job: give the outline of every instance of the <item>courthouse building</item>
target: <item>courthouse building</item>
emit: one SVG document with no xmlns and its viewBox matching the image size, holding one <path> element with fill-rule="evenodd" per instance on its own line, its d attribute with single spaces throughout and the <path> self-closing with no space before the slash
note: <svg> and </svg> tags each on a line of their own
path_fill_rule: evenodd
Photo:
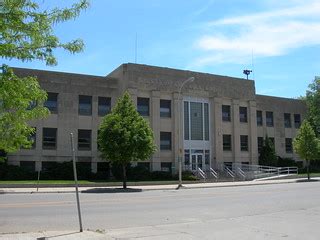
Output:
<svg viewBox="0 0 320 240">
<path fill-rule="evenodd" d="M 124 91 L 129 91 L 138 111 L 150 124 L 154 132 L 154 140 L 158 150 L 149 160 L 138 164 L 143 164 L 152 171 L 177 171 L 178 160 L 181 155 L 183 168 L 191 170 L 217 168 L 223 164 L 241 163 L 258 164 L 258 155 L 264 138 L 267 134 L 274 143 L 277 155 L 286 158 L 290 158 L 300 161 L 293 152 L 292 141 L 306 113 L 306 107 L 302 100 L 256 95 L 254 81 L 244 79 L 183 70 L 128 63 L 123 64 L 106 76 L 98 76 L 17 68 L 14 69 L 17 75 L 24 76 L 36 76 L 42 88 L 48 92 L 48 99 L 46 105 L 52 113 L 48 118 L 30 123 L 36 130 L 33 147 L 29 149 L 23 149 L 8 156 L 9 163 L 37 170 L 44 169 L 54 162 L 71 161 L 70 132 L 74 133 L 76 145 L 76 151 L 77 161 L 90 166 L 93 172 L 106 170 L 106 163 L 100 159 L 97 143 L 97 137 L 99 126 L 104 115 L 108 114 Z"/>
</svg>

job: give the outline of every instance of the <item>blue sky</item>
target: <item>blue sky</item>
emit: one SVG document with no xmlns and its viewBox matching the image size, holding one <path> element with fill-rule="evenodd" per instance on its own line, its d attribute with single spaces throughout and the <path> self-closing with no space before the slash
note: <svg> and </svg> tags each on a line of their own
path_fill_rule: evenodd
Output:
<svg viewBox="0 0 320 240">
<path fill-rule="evenodd" d="M 84 52 L 74 55 L 59 50 L 55 52 L 58 59 L 58 65 L 54 67 L 48 67 L 42 62 L 21 62 L 13 60 L 4 62 L 12 66 L 80 73 L 104 76 L 122 63 L 135 62 L 135 44 L 137 35 L 137 63 L 197 71 L 243 78 L 243 69 L 248 68 L 254 70 L 249 78 L 255 80 L 257 94 L 287 97 L 296 97 L 304 95 L 308 85 L 316 75 L 320 75 L 320 0 L 288 0 L 284 1 L 274 0 L 235 0 L 231 1 L 219 0 L 119 0 L 91 0 L 91 5 L 78 19 L 55 26 L 55 31 L 62 41 L 66 41 L 77 38 L 82 38 L 86 45 Z M 61 1 L 50 1 L 54 4 Z"/>
</svg>

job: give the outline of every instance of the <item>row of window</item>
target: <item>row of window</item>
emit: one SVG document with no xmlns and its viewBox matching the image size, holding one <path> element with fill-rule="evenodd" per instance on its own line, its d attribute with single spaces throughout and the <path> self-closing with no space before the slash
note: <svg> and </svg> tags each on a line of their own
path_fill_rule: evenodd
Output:
<svg viewBox="0 0 320 240">
<path fill-rule="evenodd" d="M 42 141 L 42 148 L 45 149 L 56 149 L 57 147 L 57 128 L 43 128 L 42 131 L 43 138 Z M 78 150 L 91 150 L 91 130 L 82 129 L 78 129 Z M 160 150 L 171 150 L 172 148 L 172 136 L 171 132 L 160 132 Z M 34 141 L 33 142 L 31 149 L 34 149 L 36 146 L 36 130 L 34 134 L 30 136 L 30 140 Z"/>
<path fill-rule="evenodd" d="M 231 121 L 231 106 L 229 105 L 222 105 L 222 121 L 229 122 Z M 240 122 L 244 123 L 248 123 L 248 118 L 247 107 L 241 107 L 240 105 L 239 110 L 239 118 Z M 274 125 L 274 119 L 273 112 L 269 111 L 265 111 L 266 121 L 266 126 L 269 127 L 273 127 Z M 290 128 L 292 127 L 291 114 L 289 113 L 284 113 L 284 127 L 286 128 Z M 256 115 L 257 113 L 256 121 L 257 119 L 257 125 L 259 126 L 263 126 L 263 113 L 261 110 L 257 110 Z M 300 114 L 293 114 L 294 118 L 294 124 L 295 128 L 299 128 L 301 124 L 301 118 Z"/>
<path fill-rule="evenodd" d="M 232 151 L 232 139 L 231 135 L 223 135 L 223 150 L 226 151 Z M 248 136 L 246 135 L 241 135 L 240 138 L 240 147 L 241 151 L 248 151 Z M 292 139 L 293 138 L 285 138 L 285 147 L 286 153 L 291 153 L 293 152 Z M 257 138 L 258 148 L 258 149 L 259 154 L 261 150 L 263 145 L 263 137 L 259 137 Z M 275 139 L 270 137 L 269 139 L 274 146 L 275 146 Z"/>
</svg>

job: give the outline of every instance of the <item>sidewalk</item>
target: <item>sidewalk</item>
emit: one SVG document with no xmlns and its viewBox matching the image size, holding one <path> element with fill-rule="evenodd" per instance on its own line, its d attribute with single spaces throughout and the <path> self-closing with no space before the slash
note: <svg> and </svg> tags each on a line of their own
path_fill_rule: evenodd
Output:
<svg viewBox="0 0 320 240">
<path fill-rule="evenodd" d="M 296 178 L 298 179 L 264 180 L 245 181 L 227 182 L 211 182 L 187 184 L 183 184 L 183 189 L 205 188 L 228 187 L 245 186 L 262 185 L 275 184 L 296 183 L 300 181 L 304 181 L 306 179 Z M 74 187 L 65 187 L 39 188 L 37 192 L 36 186 L 35 188 L 0 188 L 0 194 L 17 194 L 21 193 L 25 194 L 42 193 L 72 193 L 75 191 Z M 137 192 L 155 190 L 176 190 L 177 186 L 176 184 L 174 185 L 154 185 L 130 186 L 129 184 L 127 191 L 132 191 Z M 92 193 L 99 192 L 124 192 L 121 187 L 79 187 L 79 191 L 84 192 L 88 192 Z M 315 177 L 310 180 L 315 180 L 320 181 L 320 177 Z"/>
</svg>

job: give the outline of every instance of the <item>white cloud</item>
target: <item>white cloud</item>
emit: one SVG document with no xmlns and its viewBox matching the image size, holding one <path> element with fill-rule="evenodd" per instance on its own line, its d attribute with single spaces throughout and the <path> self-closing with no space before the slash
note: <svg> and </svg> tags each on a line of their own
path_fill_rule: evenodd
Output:
<svg viewBox="0 0 320 240">
<path fill-rule="evenodd" d="M 203 51 L 203 55 L 194 61 L 193 65 L 198 66 L 208 65 L 214 63 L 245 63 L 251 61 L 252 50 L 255 58 L 275 56 L 283 55 L 294 49 L 320 44 L 320 1 L 305 1 L 307 2 L 289 8 L 281 9 L 236 17 L 226 18 L 206 23 L 207 28 L 213 29 L 213 33 L 202 36 L 197 39 L 195 43 L 195 47 Z M 231 32 L 237 32 L 232 35 Z"/>
</svg>

